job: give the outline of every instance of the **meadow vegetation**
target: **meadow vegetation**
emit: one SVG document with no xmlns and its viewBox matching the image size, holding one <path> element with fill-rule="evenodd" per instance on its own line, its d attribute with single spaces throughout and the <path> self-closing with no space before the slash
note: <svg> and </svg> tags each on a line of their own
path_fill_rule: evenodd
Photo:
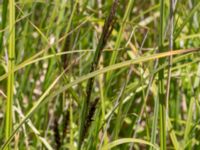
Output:
<svg viewBox="0 0 200 150">
<path fill-rule="evenodd" d="M 200 52 L 200 0 L 194 0 L 2 0 L 0 7 L 0 148 L 8 150 L 14 149 L 19 150 L 45 149 L 52 150 L 62 150 L 66 149 L 75 150 L 106 150 L 110 149 L 123 150 L 139 150 L 143 149 L 156 150 L 165 150 L 169 149 L 182 150 L 200 150 Z"/>
</svg>

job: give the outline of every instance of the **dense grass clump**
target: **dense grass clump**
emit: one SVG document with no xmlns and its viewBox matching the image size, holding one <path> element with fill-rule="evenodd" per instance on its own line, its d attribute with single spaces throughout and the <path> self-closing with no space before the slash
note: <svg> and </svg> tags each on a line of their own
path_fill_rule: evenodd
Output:
<svg viewBox="0 0 200 150">
<path fill-rule="evenodd" d="M 116 149 L 133 150 L 148 149 L 152 150 L 159 149 L 164 150 L 171 149 L 180 150 L 184 149 L 195 150 L 200 149 L 199 125 L 200 121 L 200 61 L 199 57 L 200 43 L 200 0 L 194 0 L 147 0 L 143 1 L 125 0 L 27 0 L 2 0 L 0 8 L 0 131 L 0 148 L 8 150 L 13 149 L 25 150 L 34 149 L 46 149 L 51 150 L 56 149 L 101 150 Z"/>
</svg>

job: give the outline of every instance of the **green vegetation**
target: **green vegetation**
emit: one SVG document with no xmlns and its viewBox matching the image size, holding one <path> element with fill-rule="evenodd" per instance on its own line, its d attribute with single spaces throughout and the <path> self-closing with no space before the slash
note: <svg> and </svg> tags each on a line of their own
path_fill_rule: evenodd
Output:
<svg viewBox="0 0 200 150">
<path fill-rule="evenodd" d="M 142 1 L 126 0 L 53 0 L 49 1 L 39 0 L 2 0 L 0 8 L 0 131 L 0 149 L 9 150 L 13 149 L 26 150 L 37 149 L 60 150 L 65 149 L 76 150 L 106 150 L 110 149 L 123 150 L 137 150 L 144 149 L 155 150 L 159 149 L 164 150 L 170 149 L 181 150 L 200 150 L 200 98 L 200 17 L 200 0 L 146 0 Z"/>
</svg>

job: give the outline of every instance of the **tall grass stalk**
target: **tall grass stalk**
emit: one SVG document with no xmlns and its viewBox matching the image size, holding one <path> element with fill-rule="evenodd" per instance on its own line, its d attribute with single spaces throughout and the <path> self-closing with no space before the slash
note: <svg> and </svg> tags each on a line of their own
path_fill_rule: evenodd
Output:
<svg viewBox="0 0 200 150">
<path fill-rule="evenodd" d="M 172 130 L 169 135 L 170 135 L 172 142 L 174 145 L 175 149 L 179 148 L 179 144 L 178 144 L 176 136 L 174 132 L 171 128 L 171 126 L 170 127 L 169 129 L 169 125 L 172 125 L 171 124 L 169 118 L 169 107 L 170 90 L 171 77 L 172 65 L 173 60 L 171 59 L 174 57 L 170 56 L 169 58 L 169 62 L 167 78 L 166 96 L 166 112 L 167 122 L 168 130 Z M 170 5 L 169 9 L 170 7 L 169 14 L 169 51 L 172 51 L 174 47 L 173 45 L 174 41 L 174 14 L 175 6 L 175 2 L 174 0 L 170 0 Z"/>
<path fill-rule="evenodd" d="M 159 83 L 158 87 L 159 99 L 159 112 L 160 130 L 160 147 L 162 150 L 166 150 L 166 116 L 166 104 L 165 93 L 164 76 L 164 69 L 163 69 L 159 71 L 158 75 Z M 165 20 L 164 17 L 165 9 L 164 11 L 165 5 L 165 0 L 160 0 L 160 22 L 159 39 L 159 50 L 160 52 L 164 52 L 164 24 Z M 163 59 L 163 58 L 159 60 L 159 65 L 162 65 L 164 63 L 165 59 Z"/>
<path fill-rule="evenodd" d="M 174 0 L 170 0 L 170 9 L 169 13 L 170 11 L 169 17 L 170 15 L 169 20 L 169 31 L 170 29 L 169 34 L 169 51 L 172 51 L 173 49 L 174 37 L 173 39 L 174 25 L 174 10 L 175 4 Z M 166 95 L 166 107 L 167 117 L 168 115 L 168 106 L 170 93 L 170 89 L 171 75 L 172 58 L 172 57 L 171 55 L 169 58 L 168 74 L 167 80 Z"/>
<path fill-rule="evenodd" d="M 100 59 L 100 57 L 102 53 L 103 48 L 105 47 L 109 37 L 112 32 L 112 31 L 114 27 L 115 19 L 115 15 L 118 3 L 118 0 L 114 0 L 111 9 L 110 13 L 108 17 L 105 22 L 101 36 L 94 55 L 93 61 L 90 68 L 90 73 L 96 70 Z M 91 99 L 92 90 L 93 88 L 94 78 L 90 78 L 87 83 L 86 92 L 86 99 L 83 101 L 81 113 L 80 127 L 79 134 L 78 149 L 81 149 L 81 146 L 83 142 L 84 138 L 84 134 L 86 134 L 84 130 L 86 123 L 86 119 L 88 114 L 88 110 Z M 88 128 L 87 126 L 86 128 Z"/>
<path fill-rule="evenodd" d="M 12 117 L 13 109 L 12 109 L 14 93 L 14 74 L 15 56 L 15 1 L 13 0 L 9 0 L 9 43 L 8 60 L 8 72 L 7 89 L 7 96 L 6 113 L 6 129 L 5 134 L 6 132 L 5 138 L 7 141 L 10 136 L 12 132 L 13 123 L 12 122 Z M 10 149 L 10 145 L 5 149 L 9 149 L 8 150 Z"/>
</svg>

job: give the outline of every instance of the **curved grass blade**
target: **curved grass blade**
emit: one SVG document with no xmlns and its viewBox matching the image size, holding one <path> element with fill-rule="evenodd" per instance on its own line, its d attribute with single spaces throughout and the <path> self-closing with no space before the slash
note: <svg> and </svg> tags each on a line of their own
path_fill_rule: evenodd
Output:
<svg viewBox="0 0 200 150">
<path fill-rule="evenodd" d="M 101 149 L 104 150 L 108 150 L 119 145 L 127 143 L 136 143 L 144 145 L 148 145 L 151 146 L 157 150 L 159 150 L 158 146 L 156 145 L 151 144 L 151 143 L 140 139 L 130 138 L 125 138 L 117 140 L 116 140 L 106 145 Z"/>
</svg>

